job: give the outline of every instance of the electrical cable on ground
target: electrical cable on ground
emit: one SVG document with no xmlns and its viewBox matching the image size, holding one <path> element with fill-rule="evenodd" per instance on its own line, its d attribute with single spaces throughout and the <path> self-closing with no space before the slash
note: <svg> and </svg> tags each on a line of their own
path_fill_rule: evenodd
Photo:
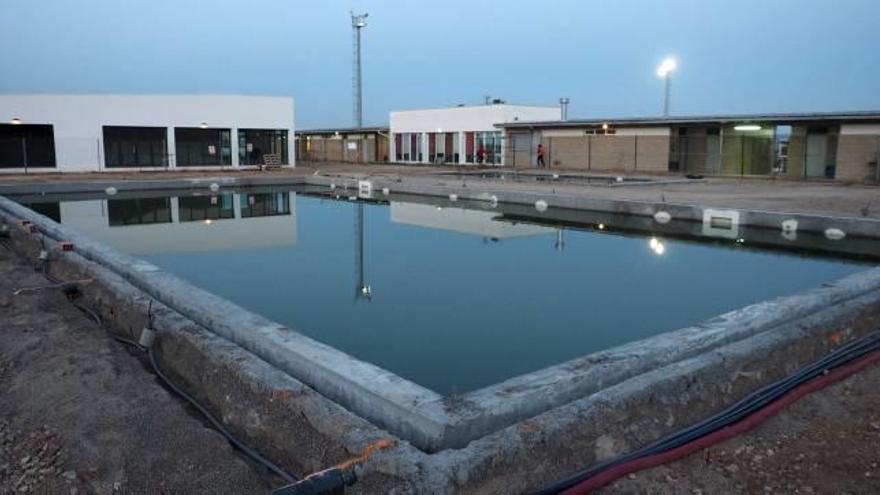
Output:
<svg viewBox="0 0 880 495">
<path fill-rule="evenodd" d="M 787 377 L 753 392 L 732 406 L 717 414 L 635 451 L 597 464 L 545 487 L 536 493 L 542 494 L 565 493 L 588 493 L 626 474 L 674 460 L 753 428 L 761 422 L 804 395 L 841 380 L 880 360 L 880 331 L 875 331 L 836 349 L 815 362 L 805 366 Z"/>
</svg>

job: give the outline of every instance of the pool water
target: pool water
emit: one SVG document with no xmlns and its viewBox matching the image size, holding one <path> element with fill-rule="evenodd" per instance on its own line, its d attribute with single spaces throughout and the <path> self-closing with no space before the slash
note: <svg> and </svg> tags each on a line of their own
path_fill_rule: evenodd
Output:
<svg viewBox="0 0 880 495">
<path fill-rule="evenodd" d="M 267 193 L 228 193 L 216 195 L 63 201 L 55 207 L 60 221 L 245 307 L 347 353 L 391 371 L 441 394 L 466 392 L 583 355 L 686 326 L 764 299 L 796 293 L 865 269 L 864 264 L 727 247 L 688 241 L 584 231 L 497 221 L 497 212 L 408 202 L 364 203 L 276 191 Z"/>
</svg>

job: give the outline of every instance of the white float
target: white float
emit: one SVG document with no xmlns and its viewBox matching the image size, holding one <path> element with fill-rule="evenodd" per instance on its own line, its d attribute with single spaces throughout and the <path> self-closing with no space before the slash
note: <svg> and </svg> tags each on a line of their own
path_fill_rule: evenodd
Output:
<svg viewBox="0 0 880 495">
<path fill-rule="evenodd" d="M 664 211 L 659 211 L 654 214 L 654 219 L 657 223 L 662 224 L 666 224 L 670 222 L 672 217 L 668 212 Z"/>
<path fill-rule="evenodd" d="M 106 194 L 111 196 L 117 194 L 118 190 L 114 187 L 110 186 L 105 189 L 105 192 Z"/>
<path fill-rule="evenodd" d="M 450 194 L 449 195 L 449 199 L 451 202 L 455 202 L 459 199 L 458 198 L 457 194 L 453 193 L 452 193 Z"/>
<path fill-rule="evenodd" d="M 846 236 L 845 232 L 840 229 L 836 228 L 829 228 L 824 231 L 825 237 L 831 240 L 841 240 Z"/>
<path fill-rule="evenodd" d="M 794 219 L 789 219 L 781 222 L 782 232 L 793 232 L 797 231 L 798 225 L 798 221 Z"/>
<path fill-rule="evenodd" d="M 217 192 L 220 188 L 219 184 L 215 183 L 211 183 L 209 187 L 210 191 L 215 192 Z"/>
<path fill-rule="evenodd" d="M 390 194 L 390 189 L 386 187 L 382 189 L 382 194 L 386 196 Z"/>
<path fill-rule="evenodd" d="M 547 202 L 543 200 L 539 200 L 535 202 L 535 209 L 539 212 L 543 212 L 547 210 L 548 206 Z"/>
</svg>

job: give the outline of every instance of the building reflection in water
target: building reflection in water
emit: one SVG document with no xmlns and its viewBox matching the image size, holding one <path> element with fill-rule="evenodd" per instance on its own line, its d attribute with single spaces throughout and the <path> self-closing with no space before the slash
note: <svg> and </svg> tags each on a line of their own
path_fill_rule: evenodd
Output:
<svg viewBox="0 0 880 495">
<path fill-rule="evenodd" d="M 88 236 L 132 255 L 141 255 L 169 252 L 195 252 L 289 246 L 296 245 L 295 193 L 285 192 L 255 193 L 229 193 L 173 197 L 128 198 L 36 203 L 28 206 L 38 211 L 52 214 L 47 216 Z"/>
</svg>

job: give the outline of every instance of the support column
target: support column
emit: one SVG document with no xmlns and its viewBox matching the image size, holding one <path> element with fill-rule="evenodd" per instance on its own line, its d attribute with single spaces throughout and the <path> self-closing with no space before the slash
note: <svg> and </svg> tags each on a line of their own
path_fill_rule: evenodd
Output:
<svg viewBox="0 0 880 495">
<path fill-rule="evenodd" d="M 230 131 L 231 163 L 232 167 L 237 168 L 240 166 L 239 159 L 239 146 L 238 131 L 237 127 L 232 127 Z"/>
<path fill-rule="evenodd" d="M 298 148 L 298 143 L 295 139 L 295 134 L 292 130 L 288 130 L 287 133 L 287 162 L 291 168 L 296 168 L 296 151 Z"/>
<path fill-rule="evenodd" d="M 466 164 L 466 143 L 465 141 L 466 137 L 465 132 L 461 131 L 458 134 L 458 151 L 459 159 L 457 163 L 461 165 Z"/>
<path fill-rule="evenodd" d="M 425 132 L 420 133 L 421 149 L 421 158 L 420 163 L 429 163 L 428 148 L 428 143 L 429 133 Z"/>
<path fill-rule="evenodd" d="M 388 163 L 396 163 L 396 138 L 394 133 L 389 131 L 388 138 Z"/>
<path fill-rule="evenodd" d="M 241 197 L 242 199 L 244 193 L 233 193 L 233 208 L 234 218 L 238 219 L 242 218 Z"/>
<path fill-rule="evenodd" d="M 166 142 L 167 149 L 166 150 L 167 164 L 167 168 L 172 169 L 176 168 L 176 151 L 175 128 L 173 127 L 166 128 L 167 133 Z"/>
<path fill-rule="evenodd" d="M 177 197 L 170 198 L 171 217 L 171 221 L 174 225 L 180 223 L 179 206 L 179 198 Z"/>
</svg>

